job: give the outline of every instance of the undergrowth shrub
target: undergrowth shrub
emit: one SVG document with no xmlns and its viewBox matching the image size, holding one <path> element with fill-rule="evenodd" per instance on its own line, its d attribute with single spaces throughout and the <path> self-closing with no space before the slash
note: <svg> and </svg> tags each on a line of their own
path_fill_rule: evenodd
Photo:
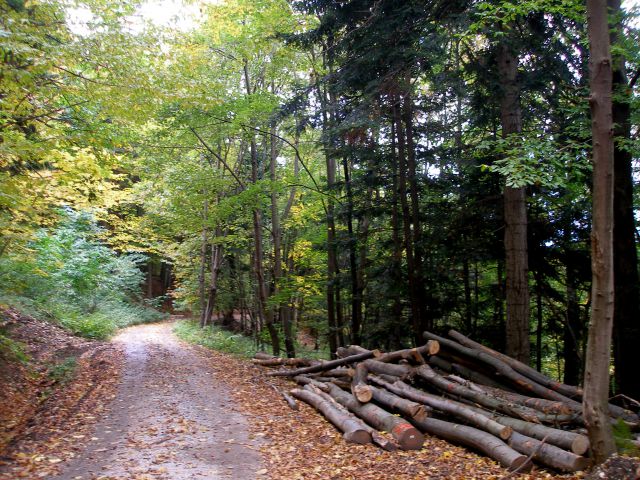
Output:
<svg viewBox="0 0 640 480">
<path fill-rule="evenodd" d="M 134 324 L 160 320 L 164 315 L 144 303 L 140 286 L 145 276 L 139 266 L 146 262 L 146 257 L 140 253 L 118 254 L 100 240 L 104 232 L 97 224 L 91 213 L 65 209 L 60 212 L 62 218 L 55 228 L 40 230 L 26 248 L 0 258 L 0 301 L 33 316 L 45 316 L 61 324 L 75 334 L 96 339 L 106 339 L 119 328 Z"/>
<path fill-rule="evenodd" d="M 233 333 L 222 329 L 216 325 L 200 328 L 198 322 L 190 320 L 183 320 L 176 323 L 174 327 L 174 331 L 178 337 L 190 343 L 201 345 L 214 350 L 232 354 L 241 357 L 250 358 L 255 354 L 257 350 L 252 339 L 241 334 Z"/>
</svg>

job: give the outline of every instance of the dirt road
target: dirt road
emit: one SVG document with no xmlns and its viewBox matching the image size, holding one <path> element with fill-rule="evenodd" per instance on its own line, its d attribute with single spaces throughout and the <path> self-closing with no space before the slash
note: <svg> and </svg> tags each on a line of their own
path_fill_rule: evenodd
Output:
<svg viewBox="0 0 640 480">
<path fill-rule="evenodd" d="M 208 368 L 207 350 L 180 342 L 171 331 L 172 323 L 135 326 L 122 331 L 113 341 L 123 346 L 127 359 L 121 383 L 110 411 L 98 424 L 92 442 L 64 467 L 57 480 L 122 479 L 134 480 L 153 479 L 252 479 L 261 477 L 261 460 L 257 444 L 249 439 L 246 419 L 235 410 L 226 388 L 216 380 L 215 373 Z"/>
</svg>

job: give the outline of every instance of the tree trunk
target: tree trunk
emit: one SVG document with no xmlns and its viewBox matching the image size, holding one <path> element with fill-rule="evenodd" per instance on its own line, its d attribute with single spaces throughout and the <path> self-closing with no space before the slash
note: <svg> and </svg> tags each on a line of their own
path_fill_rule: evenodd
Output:
<svg viewBox="0 0 640 480">
<path fill-rule="evenodd" d="M 417 344 L 421 341 L 420 334 L 423 330 L 432 328 L 432 320 L 427 314 L 430 307 L 425 301 L 427 295 L 422 270 L 423 257 L 421 224 L 420 219 L 419 190 L 417 180 L 416 148 L 414 143 L 413 120 L 413 105 L 410 92 L 403 95 L 403 103 L 402 116 L 405 128 L 407 157 L 407 174 L 411 204 L 411 217 L 414 253 L 414 282 L 416 301 L 416 311 L 413 315 L 418 317 L 419 327 L 415 338 Z"/>
<path fill-rule="evenodd" d="M 206 264 L 208 241 L 208 232 L 206 224 L 208 215 L 208 202 L 205 198 L 203 206 L 203 224 L 201 236 L 200 267 L 198 278 L 199 290 L 200 312 L 200 327 L 202 328 L 206 326 L 206 288 L 205 284 Z"/>
<path fill-rule="evenodd" d="M 295 389 L 290 392 L 293 396 L 311 405 L 333 424 L 344 433 L 344 439 L 349 443 L 364 444 L 371 443 L 371 436 L 360 420 L 348 412 L 344 410 L 337 408 L 335 404 L 326 400 L 319 395 L 309 390 Z"/>
<path fill-rule="evenodd" d="M 419 450 L 424 443 L 424 436 L 418 430 L 405 420 L 395 415 L 393 415 L 379 407 L 370 403 L 362 404 L 349 393 L 345 392 L 333 384 L 329 384 L 330 391 L 330 395 L 340 403 L 375 428 L 391 433 L 393 437 L 398 443 L 400 447 L 405 450 Z"/>
<path fill-rule="evenodd" d="M 469 405 L 467 408 L 482 415 L 487 415 L 498 423 L 510 427 L 514 430 L 528 436 L 541 440 L 546 439 L 545 441 L 566 450 L 568 450 L 578 455 L 583 455 L 589 450 L 589 443 L 588 438 L 583 435 L 538 424 L 529 422 L 511 417 L 501 415 Z"/>
<path fill-rule="evenodd" d="M 553 380 L 527 365 L 520 362 L 472 340 L 454 330 L 451 330 L 447 333 L 453 338 L 468 348 L 484 352 L 508 365 L 515 371 L 523 375 L 549 389 L 557 392 L 569 398 L 580 398 L 582 394 L 582 390 L 577 387 L 570 385 L 566 385 Z M 554 398 L 562 402 L 562 398 Z"/>
<path fill-rule="evenodd" d="M 590 462 L 587 458 L 566 451 L 548 443 L 526 436 L 518 432 L 513 432 L 507 443 L 515 450 L 528 455 L 542 464 L 564 472 L 572 472 L 584 470 L 589 466 Z"/>
<path fill-rule="evenodd" d="M 462 403 L 435 395 L 430 394 L 414 388 L 401 381 L 397 381 L 392 383 L 385 381 L 377 377 L 373 377 L 371 381 L 377 384 L 396 394 L 426 405 L 430 407 L 469 423 L 498 437 L 505 441 L 511 435 L 512 429 L 472 410 Z"/>
<path fill-rule="evenodd" d="M 393 106 L 393 115 L 398 148 L 397 156 L 398 160 L 398 190 L 402 214 L 405 254 L 407 266 L 407 277 L 410 297 L 411 309 L 411 315 L 414 337 L 416 344 L 422 341 L 420 336 L 423 329 L 420 308 L 421 301 L 419 297 L 419 291 L 416 281 L 415 275 L 416 269 L 414 259 L 414 246 L 411 225 L 412 216 L 408 199 L 407 182 L 407 159 L 405 138 L 405 131 L 402 125 L 400 106 L 400 101 L 396 97 L 396 102 Z"/>
<path fill-rule="evenodd" d="M 253 213 L 254 261 L 254 265 L 258 294 L 258 312 L 260 320 L 266 327 L 270 336 L 273 352 L 275 356 L 279 356 L 280 350 L 279 335 L 273 321 L 273 314 L 266 306 L 268 295 L 264 276 L 263 257 L 261 213 L 258 207 L 253 207 Z M 250 148 L 252 181 L 255 184 L 258 180 L 258 165 L 257 150 L 255 137 L 252 133 L 250 144 Z M 246 91 L 247 95 L 251 95 L 252 91 L 249 76 L 248 63 L 245 59 L 244 64 L 244 75 Z"/>
<path fill-rule="evenodd" d="M 270 163 L 269 167 L 270 175 L 270 179 L 272 183 L 271 190 L 271 209 L 273 252 L 274 258 L 273 277 L 273 295 L 278 294 L 283 273 L 282 262 L 282 229 L 281 231 L 277 194 L 275 185 L 277 178 L 276 174 L 277 154 L 275 130 L 275 126 L 272 125 L 270 131 Z M 286 355 L 290 358 L 295 358 L 295 345 L 291 323 L 291 319 L 287 314 L 283 314 L 283 308 L 281 304 L 277 310 L 278 310 L 283 329 Z"/>
<path fill-rule="evenodd" d="M 507 318 L 506 323 L 506 354 L 526 364 L 530 362 L 529 316 L 528 259 L 526 195 L 524 187 L 514 188 L 505 185 L 504 194 L 504 218 L 505 226 L 504 239 L 505 249 Z M 521 132 L 522 125 L 519 94 L 519 85 L 517 77 L 518 60 L 507 44 L 503 43 L 499 47 L 498 61 L 502 94 L 500 106 L 503 138 Z"/>
<path fill-rule="evenodd" d="M 324 371 L 340 366 L 365 360 L 373 357 L 373 352 L 366 352 L 338 359 L 323 362 L 319 365 L 293 370 L 271 372 L 266 375 L 271 376 L 288 376 L 293 377 L 293 376 Z"/>
<path fill-rule="evenodd" d="M 347 197 L 347 223 L 348 239 L 351 291 L 351 323 L 350 327 L 351 333 L 350 339 L 351 343 L 360 344 L 360 332 L 362 321 L 362 303 L 361 292 L 359 288 L 358 281 L 357 255 L 358 243 L 357 238 L 354 233 L 353 222 L 353 193 L 347 156 L 343 156 L 342 160 Z"/>
<path fill-rule="evenodd" d="M 607 4 L 605 0 L 587 0 L 587 22 L 590 50 L 589 64 L 590 82 L 590 104 L 592 123 L 593 161 L 593 215 L 591 239 L 592 267 L 592 313 L 587 346 L 583 402 L 585 423 L 588 429 L 593 458 L 598 463 L 605 461 L 616 449 L 608 412 L 609 372 L 614 303 L 613 240 L 613 156 L 612 85 L 612 61 L 610 47 Z"/>
<path fill-rule="evenodd" d="M 485 454 L 510 470 L 526 471 L 530 470 L 531 465 L 526 456 L 521 454 L 514 450 L 498 438 L 486 432 L 468 426 L 460 425 L 433 418 L 427 418 L 421 421 L 416 421 L 416 424 L 425 432 L 439 437 L 451 442 L 463 445 L 472 448 Z"/>
<path fill-rule="evenodd" d="M 222 245 L 216 243 L 211 246 L 211 259 L 210 266 L 211 270 L 210 275 L 210 282 L 204 316 L 204 325 L 208 324 L 212 321 L 213 311 L 214 310 L 217 293 L 218 278 L 222 259 Z M 215 234 L 217 238 L 221 235 L 221 231 L 220 227 L 216 227 Z"/>
<path fill-rule="evenodd" d="M 615 92 L 612 107 L 612 117 L 614 124 L 614 215 L 613 244 L 615 297 L 614 318 L 614 348 L 616 391 L 636 399 L 640 399 L 640 378 L 634 366 L 637 359 L 637 347 L 640 343 L 640 301 L 637 252 L 635 238 L 636 233 L 633 206 L 632 154 L 623 144 L 631 140 L 631 121 L 630 90 L 626 73 L 624 56 L 616 55 L 613 59 L 613 88 Z M 617 21 L 611 36 L 611 43 L 615 45 L 623 34 L 619 19 L 621 13 L 620 0 L 609 0 L 608 5 L 611 13 Z"/>
</svg>

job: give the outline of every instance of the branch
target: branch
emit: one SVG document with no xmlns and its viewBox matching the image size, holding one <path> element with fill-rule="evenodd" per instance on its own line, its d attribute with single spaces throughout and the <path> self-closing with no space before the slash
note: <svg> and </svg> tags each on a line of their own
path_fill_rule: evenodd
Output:
<svg viewBox="0 0 640 480">
<path fill-rule="evenodd" d="M 228 165 L 225 160 L 212 149 L 209 146 L 196 131 L 193 127 L 188 127 L 191 131 L 196 137 L 200 143 L 204 146 L 207 151 L 223 164 L 223 165 L 230 173 L 241 188 L 245 188 L 244 184 L 236 174 Z"/>
</svg>

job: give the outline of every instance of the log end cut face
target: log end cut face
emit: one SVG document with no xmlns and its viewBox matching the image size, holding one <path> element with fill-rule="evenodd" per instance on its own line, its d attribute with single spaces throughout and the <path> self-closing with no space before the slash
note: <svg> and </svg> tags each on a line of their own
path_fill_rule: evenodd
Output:
<svg viewBox="0 0 640 480">
<path fill-rule="evenodd" d="M 407 423 L 401 423 L 394 427 L 391 433 L 403 450 L 418 450 L 422 448 L 425 440 L 424 436 L 421 432 L 411 425 Z"/>
<path fill-rule="evenodd" d="M 522 473 L 530 471 L 533 465 L 530 459 L 525 455 L 520 455 L 512 461 L 508 469 L 513 472 L 513 471 L 522 472 Z"/>
</svg>

